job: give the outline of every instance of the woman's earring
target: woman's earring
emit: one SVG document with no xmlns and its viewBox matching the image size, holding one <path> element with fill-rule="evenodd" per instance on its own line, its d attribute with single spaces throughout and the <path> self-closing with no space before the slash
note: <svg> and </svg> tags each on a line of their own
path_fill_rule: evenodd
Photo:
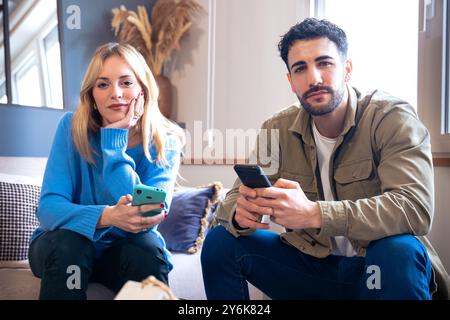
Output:
<svg viewBox="0 0 450 320">
<path fill-rule="evenodd" d="M 95 103 L 93 105 L 93 109 L 96 110 L 97 110 L 97 107 Z"/>
</svg>

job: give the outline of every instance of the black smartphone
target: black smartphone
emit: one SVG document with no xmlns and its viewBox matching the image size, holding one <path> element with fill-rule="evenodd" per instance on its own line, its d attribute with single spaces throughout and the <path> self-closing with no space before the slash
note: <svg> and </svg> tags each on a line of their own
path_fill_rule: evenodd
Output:
<svg viewBox="0 0 450 320">
<path fill-rule="evenodd" d="M 251 165 L 237 164 L 233 167 L 238 176 L 244 185 L 251 188 L 263 188 L 272 186 L 269 180 L 259 165 Z"/>
<path fill-rule="evenodd" d="M 251 188 L 262 188 L 271 187 L 272 185 L 260 166 L 256 165 L 249 165 L 237 164 L 233 167 L 238 176 L 244 185 Z M 261 223 L 268 224 L 270 221 L 270 215 L 262 215 L 260 221 Z"/>
</svg>

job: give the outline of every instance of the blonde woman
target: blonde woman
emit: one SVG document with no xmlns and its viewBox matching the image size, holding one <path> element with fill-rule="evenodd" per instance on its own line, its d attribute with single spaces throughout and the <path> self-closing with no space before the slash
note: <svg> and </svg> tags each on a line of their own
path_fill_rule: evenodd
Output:
<svg viewBox="0 0 450 320">
<path fill-rule="evenodd" d="M 168 211 L 180 162 L 180 154 L 184 138 L 182 130 L 163 117 L 157 106 L 158 89 L 154 78 L 143 57 L 131 46 L 114 43 L 108 43 L 97 49 L 87 69 L 80 93 L 80 103 L 76 112 L 64 115 L 57 130 L 46 168 L 39 207 L 37 213 L 41 226 L 33 233 L 29 254 L 30 265 L 34 274 L 41 278 L 40 299 L 85 299 L 89 281 L 101 282 L 116 293 L 127 280 L 140 281 L 151 275 L 168 284 L 168 274 L 172 267 L 170 256 L 163 239 L 155 228 L 164 219 Z M 163 189 L 167 192 L 166 203 L 131 207 L 133 186 L 143 184 Z M 160 208 L 164 209 L 159 215 L 145 218 L 142 213 Z M 69 278 L 79 270 L 79 279 Z"/>
</svg>

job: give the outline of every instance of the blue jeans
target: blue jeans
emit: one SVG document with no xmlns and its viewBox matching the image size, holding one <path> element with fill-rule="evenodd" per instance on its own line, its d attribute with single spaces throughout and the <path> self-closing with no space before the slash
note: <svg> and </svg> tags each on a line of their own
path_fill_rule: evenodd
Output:
<svg viewBox="0 0 450 320">
<path fill-rule="evenodd" d="M 46 300 L 51 299 L 86 299 L 86 292 L 89 282 L 98 282 L 103 284 L 113 291 L 117 293 L 127 280 L 141 281 L 151 275 L 163 282 L 168 283 L 169 264 L 165 258 L 163 248 L 156 235 L 150 232 L 134 234 L 122 239 L 117 240 L 104 252 L 100 258 L 96 258 L 94 245 L 90 240 L 75 232 L 63 229 L 49 231 L 41 235 L 31 243 L 29 251 L 29 259 L 32 272 L 41 279 L 40 299 Z M 78 266 L 80 270 L 80 288 L 74 289 L 68 288 L 67 281 L 71 274 L 67 271 L 69 266 Z"/>
<path fill-rule="evenodd" d="M 228 299 L 232 300 L 249 299 L 248 281 L 267 295 L 274 299 L 430 299 L 429 287 L 432 280 L 432 270 L 429 258 L 425 248 L 418 239 L 411 235 L 402 235 L 392 236 L 371 242 L 367 250 L 366 257 L 344 257 L 331 255 L 325 258 L 317 258 L 303 253 L 297 249 L 282 242 L 279 235 L 270 231 L 258 230 L 250 236 L 234 237 L 222 226 L 218 226 L 209 232 L 204 242 L 201 259 L 206 294 L 208 299 Z"/>
</svg>

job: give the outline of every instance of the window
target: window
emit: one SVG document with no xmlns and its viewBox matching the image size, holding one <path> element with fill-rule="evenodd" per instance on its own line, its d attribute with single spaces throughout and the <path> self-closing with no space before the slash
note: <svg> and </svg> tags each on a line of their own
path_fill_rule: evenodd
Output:
<svg viewBox="0 0 450 320">
<path fill-rule="evenodd" d="M 40 107 L 45 106 L 55 108 L 62 108 L 63 104 L 61 80 L 60 56 L 57 29 L 56 25 L 48 31 L 46 30 L 37 36 L 24 48 L 22 52 L 11 59 L 12 71 L 12 89 L 13 103 L 23 105 Z"/>
<path fill-rule="evenodd" d="M 8 103 L 40 107 L 63 108 L 62 80 L 61 72 L 60 49 L 58 35 L 56 10 L 57 6 L 56 0 L 35 0 L 31 1 L 1 1 L 0 12 L 7 18 L 5 22 L 10 27 L 3 31 L 3 23 L 0 27 L 1 32 L 4 36 L 4 40 L 0 45 L 0 62 L 2 66 L 0 70 L 0 103 Z"/>
<path fill-rule="evenodd" d="M 44 64 L 46 65 L 47 85 L 49 89 L 48 91 L 49 97 L 47 103 L 49 107 L 57 108 L 61 108 L 63 104 L 62 84 L 61 73 L 60 44 L 59 46 L 57 26 L 55 26 L 49 34 L 44 38 L 43 42 L 44 46 L 45 60 Z M 59 84 L 61 85 L 54 85 Z"/>
<path fill-rule="evenodd" d="M 442 134 L 450 134 L 450 34 L 449 30 L 450 26 L 450 5 L 448 5 L 447 1 L 443 1 L 443 32 L 442 36 L 443 42 L 442 41 L 443 48 L 442 52 L 443 56 L 442 63 L 443 68 L 442 81 L 442 92 L 441 125 L 441 130 Z"/>
<path fill-rule="evenodd" d="M 29 56 L 21 68 L 14 73 L 13 88 L 16 88 L 15 96 L 18 96 L 17 102 L 18 104 L 32 106 L 40 106 L 42 101 L 41 96 L 41 91 L 40 86 L 38 65 L 34 56 Z"/>
<path fill-rule="evenodd" d="M 351 84 L 361 90 L 369 90 L 378 89 L 386 91 L 407 101 L 415 107 L 417 106 L 418 23 L 419 19 L 419 7 L 418 0 L 376 0 L 371 1 L 351 0 L 326 0 L 316 1 L 316 15 L 320 18 L 324 18 L 339 25 L 347 34 L 349 45 L 349 56 L 352 60 L 354 69 Z"/>
<path fill-rule="evenodd" d="M 5 103 L 6 105 L 7 101 L 6 88 L 4 81 L 2 81 L 0 87 L 0 103 Z"/>
<path fill-rule="evenodd" d="M 353 86 L 364 89 L 380 89 L 406 100 L 417 107 L 419 117 L 429 130 L 433 154 L 450 154 L 450 80 L 449 21 L 450 17 L 448 1 L 428 0 L 367 0 L 363 1 L 353 0 L 311 0 L 314 5 L 313 11 L 315 16 L 328 19 L 338 24 L 346 31 L 349 41 L 349 53 L 353 61 L 354 69 Z"/>
</svg>

